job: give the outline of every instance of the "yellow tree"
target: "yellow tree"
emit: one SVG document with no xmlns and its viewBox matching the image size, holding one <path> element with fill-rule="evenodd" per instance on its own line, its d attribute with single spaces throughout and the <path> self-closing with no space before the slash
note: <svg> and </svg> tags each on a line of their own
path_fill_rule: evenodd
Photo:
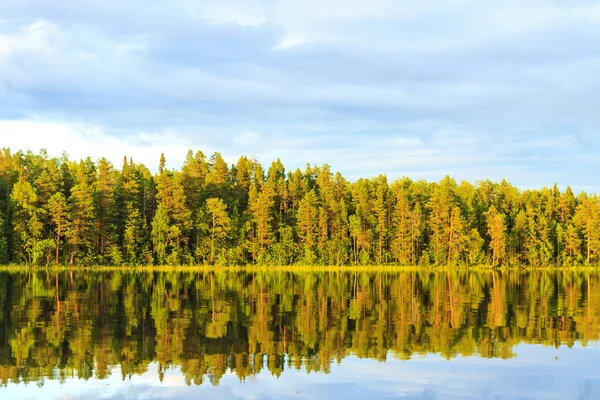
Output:
<svg viewBox="0 0 600 400">
<path fill-rule="evenodd" d="M 67 216 L 68 212 L 68 207 L 66 199 L 63 193 L 57 192 L 48 200 L 48 210 L 55 229 L 54 235 L 56 246 L 55 263 L 59 265 L 59 253 L 61 240 L 67 230 L 68 220 Z"/>
<path fill-rule="evenodd" d="M 565 250 L 570 261 L 572 262 L 577 259 L 580 255 L 581 247 L 581 240 L 579 234 L 573 224 L 569 224 L 564 234 L 564 240 Z"/>
<path fill-rule="evenodd" d="M 253 227 L 253 257 L 261 259 L 265 256 L 267 248 L 273 241 L 273 210 L 274 202 L 272 190 L 269 185 L 263 185 L 263 189 L 258 192 L 254 183 L 250 193 L 250 204 L 251 220 Z"/>
<path fill-rule="evenodd" d="M 492 251 L 492 264 L 495 265 L 499 264 L 502 260 L 505 254 L 506 246 L 506 227 L 504 214 L 498 212 L 495 206 L 491 206 L 486 215 L 487 229 L 490 240 L 490 247 Z"/>
<path fill-rule="evenodd" d="M 393 218 L 394 225 L 392 249 L 396 260 L 405 265 L 413 263 L 413 237 L 412 233 L 413 229 L 411 214 L 410 204 L 406 194 L 395 185 L 395 202 Z"/>
<path fill-rule="evenodd" d="M 574 220 L 584 235 L 586 246 L 586 260 L 589 264 L 592 260 L 596 260 L 600 252 L 600 205 L 597 197 L 593 196 L 582 196 L 582 200 L 580 205 L 577 208 Z"/>
<path fill-rule="evenodd" d="M 384 261 L 384 253 L 387 249 L 387 243 L 389 220 L 388 194 L 389 190 L 386 175 L 381 175 L 374 180 L 375 187 L 375 197 L 373 203 L 373 210 L 377 219 L 376 225 L 377 239 L 377 249 L 376 260 L 379 265 Z"/>
</svg>

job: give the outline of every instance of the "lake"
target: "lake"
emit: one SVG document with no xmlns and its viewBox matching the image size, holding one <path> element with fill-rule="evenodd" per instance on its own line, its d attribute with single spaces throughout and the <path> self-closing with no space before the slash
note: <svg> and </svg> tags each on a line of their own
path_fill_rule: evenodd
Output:
<svg viewBox="0 0 600 400">
<path fill-rule="evenodd" d="M 600 348 L 600 275 L 595 272 L 537 270 L 525 272 L 509 271 L 304 272 L 229 270 L 207 272 L 73 271 L 0 272 L 0 399 L 244 399 L 596 399 L 600 398 Z"/>
</svg>

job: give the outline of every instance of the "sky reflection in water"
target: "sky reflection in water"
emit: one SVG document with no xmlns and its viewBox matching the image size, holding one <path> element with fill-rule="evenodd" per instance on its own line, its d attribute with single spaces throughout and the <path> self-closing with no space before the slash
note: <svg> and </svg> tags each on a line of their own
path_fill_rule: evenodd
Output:
<svg viewBox="0 0 600 400">
<path fill-rule="evenodd" d="M 104 380 L 92 379 L 86 381 L 71 377 L 63 383 L 56 381 L 46 381 L 42 388 L 31 384 L 10 384 L 0 390 L 1 399 L 33 399 L 196 399 L 200 398 L 249 400 L 258 399 L 464 399 L 600 399 L 600 376 L 596 368 L 600 363 L 600 349 L 595 345 L 584 347 L 577 344 L 572 348 L 565 346 L 558 348 L 522 344 L 515 348 L 516 357 L 510 360 L 461 357 L 447 360 L 437 355 L 429 355 L 405 361 L 390 358 L 385 362 L 348 356 L 339 364 L 332 365 L 330 374 L 312 373 L 290 369 L 277 378 L 266 369 L 242 382 L 232 372 L 224 375 L 215 387 L 208 380 L 200 385 L 187 385 L 178 367 L 166 371 L 162 384 L 158 377 L 158 367 L 154 362 L 145 374 L 123 380 L 119 367 L 114 368 L 110 377 Z"/>
</svg>

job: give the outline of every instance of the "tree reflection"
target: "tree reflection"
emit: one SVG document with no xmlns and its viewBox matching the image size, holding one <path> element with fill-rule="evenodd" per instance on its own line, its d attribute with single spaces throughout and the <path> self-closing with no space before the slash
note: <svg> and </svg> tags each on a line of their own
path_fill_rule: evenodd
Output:
<svg viewBox="0 0 600 400">
<path fill-rule="evenodd" d="M 266 369 L 277 377 L 289 368 L 328 373 L 332 362 L 341 362 L 348 354 L 382 361 L 391 356 L 402 359 L 434 352 L 444 357 L 469 356 L 510 358 L 517 343 L 536 343 L 551 346 L 597 341 L 600 330 L 600 280 L 598 274 L 571 271 L 485 272 L 450 271 L 436 272 L 427 271 L 394 273 L 356 272 L 254 272 L 230 270 L 198 273 L 120 272 L 0 273 L 0 381 L 5 385 L 9 382 L 36 382 L 41 385 L 47 379 L 64 380 L 68 377 L 105 379 L 117 365 L 124 379 L 147 371 L 150 363 L 158 363 L 160 380 L 168 368 L 179 366 L 188 384 L 217 383 L 230 370 L 243 380 Z"/>
</svg>

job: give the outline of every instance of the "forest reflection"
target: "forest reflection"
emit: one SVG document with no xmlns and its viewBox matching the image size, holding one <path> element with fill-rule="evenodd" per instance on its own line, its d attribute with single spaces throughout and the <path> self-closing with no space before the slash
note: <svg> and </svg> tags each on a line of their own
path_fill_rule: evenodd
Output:
<svg viewBox="0 0 600 400">
<path fill-rule="evenodd" d="M 384 361 L 389 357 L 408 359 L 417 355 L 436 353 L 448 358 L 467 356 L 510 358 L 517 343 L 536 343 L 552 346 L 597 341 L 600 330 L 600 279 L 597 273 L 571 271 L 481 272 L 460 271 L 380 272 L 255 272 L 230 270 L 207 272 L 100 272 L 76 270 L 69 272 L 0 273 L 0 382 L 36 382 L 41 386 L 46 379 L 64 380 L 70 377 L 105 379 L 117 365 L 124 378 L 146 372 L 152 363 L 159 364 L 159 379 L 170 367 L 179 367 L 188 384 L 199 384 L 208 379 L 215 385 L 228 370 L 243 380 L 266 369 L 277 377 L 287 369 L 302 369 L 308 372 L 328 372 L 331 364 L 351 355 Z"/>
</svg>

